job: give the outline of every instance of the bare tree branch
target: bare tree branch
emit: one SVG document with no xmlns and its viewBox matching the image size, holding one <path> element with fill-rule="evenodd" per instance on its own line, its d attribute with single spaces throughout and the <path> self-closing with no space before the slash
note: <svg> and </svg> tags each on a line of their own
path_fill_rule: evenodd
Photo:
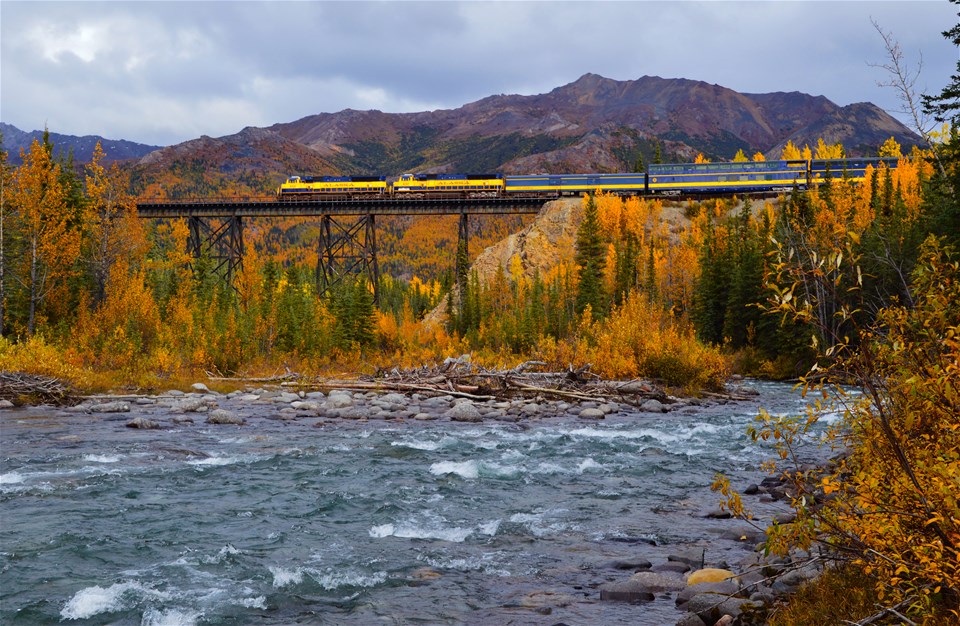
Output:
<svg viewBox="0 0 960 626">
<path fill-rule="evenodd" d="M 888 59 L 886 63 L 879 64 L 867 63 L 872 67 L 884 70 L 890 77 L 886 80 L 877 82 L 878 86 L 894 88 L 902 107 L 896 111 L 910 116 L 913 129 L 919 134 L 932 152 L 941 175 L 946 176 L 945 168 L 941 160 L 938 147 L 931 135 L 932 123 L 921 107 L 915 86 L 922 70 L 922 52 L 915 69 L 909 67 L 900 44 L 894 37 L 892 32 L 883 30 L 877 21 L 871 18 L 871 22 L 883 40 Z"/>
</svg>

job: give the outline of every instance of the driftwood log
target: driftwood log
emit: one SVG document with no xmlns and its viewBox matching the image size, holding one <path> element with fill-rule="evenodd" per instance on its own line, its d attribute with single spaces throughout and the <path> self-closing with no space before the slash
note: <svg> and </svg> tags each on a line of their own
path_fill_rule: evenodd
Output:
<svg viewBox="0 0 960 626">
<path fill-rule="evenodd" d="M 15 404 L 28 403 L 45 403 L 59 405 L 68 405 L 77 403 L 78 397 L 71 387 L 59 379 L 45 376 L 27 374 L 20 372 L 13 372 L 1 371 L 0 376 L 0 400 L 7 400 Z"/>
</svg>

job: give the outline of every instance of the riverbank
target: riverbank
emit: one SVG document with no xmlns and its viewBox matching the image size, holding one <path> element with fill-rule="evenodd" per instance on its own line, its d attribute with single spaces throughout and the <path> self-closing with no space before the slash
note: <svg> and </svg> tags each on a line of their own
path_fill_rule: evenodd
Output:
<svg viewBox="0 0 960 626">
<path fill-rule="evenodd" d="M 752 556 L 759 533 L 740 522 L 722 518 L 708 484 L 715 470 L 758 483 L 760 457 L 743 432 L 760 404 L 788 409 L 799 405 L 785 386 L 748 383 L 759 395 L 748 401 L 667 398 L 654 412 L 621 403 L 570 402 L 544 398 L 478 401 L 458 397 L 334 390 L 328 393 L 253 386 L 221 395 L 198 385 L 191 392 L 169 391 L 156 396 L 98 397 L 66 410 L 39 407 L 3 411 L 5 438 L 22 445 L 3 461 L 4 510 L 23 497 L 45 510 L 50 492 L 71 501 L 78 493 L 37 471 L 32 433 L 55 431 L 78 456 L 51 451 L 83 486 L 136 508 L 137 502 L 172 479 L 179 486 L 168 514 L 194 517 L 197 505 L 210 505 L 210 519 L 240 529 L 210 555 L 229 545 L 246 556 L 255 543 L 243 519 L 279 529 L 300 525 L 298 542 L 325 564 L 332 560 L 325 545 L 342 543 L 353 556 L 330 569 L 268 552 L 250 557 L 262 564 L 250 573 L 264 606 L 249 608 L 270 623 L 290 623 L 289 594 L 317 596 L 324 606 L 346 596 L 351 609 L 336 620 L 362 623 L 355 611 L 371 602 L 390 615 L 423 602 L 449 602 L 453 596 L 465 603 L 443 619 L 457 623 L 501 623 L 508 617 L 527 623 L 674 623 L 688 615 L 675 608 L 679 592 L 656 591 L 653 597 L 617 598 L 603 592 L 644 572 L 685 584 L 684 572 L 705 566 L 726 567 L 741 575 L 745 593 L 754 592 L 742 562 Z M 113 599 L 90 616 L 114 613 L 145 619 L 148 609 L 167 616 L 197 608 L 173 607 L 155 597 L 172 584 L 160 571 L 167 567 L 161 557 L 148 567 L 149 576 L 128 578 L 113 570 L 64 579 L 59 612 L 77 614 L 98 588 Z M 190 547 L 190 531 L 174 532 L 152 517 L 149 524 L 160 524 L 170 563 L 213 547 Z M 246 517 L 225 502 L 217 484 L 265 502 Z M 146 480 L 130 503 L 110 484 Z M 772 517 L 784 509 L 773 500 L 758 504 L 758 513 Z M 128 549 L 129 519 L 116 530 L 121 553 Z M 330 582 L 335 573 L 354 572 L 350 581 Z M 84 478 L 85 466 L 107 472 Z M 357 511 L 348 505 L 355 498 L 368 503 Z M 332 527 L 323 521 L 329 514 L 337 520 Z M 346 535 L 338 532 L 345 524 L 354 530 Z"/>
</svg>

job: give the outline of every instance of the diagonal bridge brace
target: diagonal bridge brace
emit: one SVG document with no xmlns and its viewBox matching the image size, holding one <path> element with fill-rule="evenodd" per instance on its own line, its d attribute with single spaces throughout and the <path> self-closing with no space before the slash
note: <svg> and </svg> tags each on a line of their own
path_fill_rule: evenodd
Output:
<svg viewBox="0 0 960 626">
<path fill-rule="evenodd" d="M 376 232 L 375 215 L 368 213 L 358 216 L 355 220 L 343 219 L 339 221 L 332 215 L 326 214 L 321 217 L 316 276 L 318 291 L 322 294 L 327 293 L 339 284 L 348 276 L 366 273 L 374 291 L 374 303 L 379 306 L 379 270 L 377 260 Z"/>
<path fill-rule="evenodd" d="M 213 273 L 223 278 L 231 285 L 242 268 L 242 260 L 244 251 L 242 221 L 241 216 L 230 216 L 219 219 L 217 224 L 212 219 L 192 215 L 188 219 L 189 232 L 188 249 L 195 260 L 205 256 L 213 262 Z"/>
</svg>

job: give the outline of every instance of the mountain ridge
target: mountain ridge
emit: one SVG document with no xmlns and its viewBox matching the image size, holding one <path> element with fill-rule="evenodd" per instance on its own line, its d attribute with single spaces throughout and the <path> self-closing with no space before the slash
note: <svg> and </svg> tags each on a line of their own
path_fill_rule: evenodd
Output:
<svg viewBox="0 0 960 626">
<path fill-rule="evenodd" d="M 162 188 L 174 197 L 208 195 L 223 191 L 244 194 L 268 194 L 289 174 L 396 175 L 409 172 L 440 173 L 498 172 L 506 174 L 634 171 L 639 161 L 650 164 L 659 146 L 663 161 L 691 162 L 699 152 L 713 160 L 731 160 L 738 150 L 777 159 L 787 141 L 814 146 L 818 138 L 844 145 L 849 156 L 872 155 L 891 135 L 907 150 L 921 139 L 884 111 L 869 102 L 840 106 L 824 97 L 794 91 L 748 94 L 703 81 L 646 76 L 620 81 L 589 73 L 572 82 L 537 95 L 495 94 L 455 108 L 408 113 L 347 109 L 334 113 L 320 113 L 216 138 L 205 136 L 131 157 L 122 145 L 119 156 L 110 144 L 103 144 L 110 159 L 133 158 L 134 191 Z"/>
<path fill-rule="evenodd" d="M 50 132 L 50 140 L 54 146 L 56 156 L 66 157 L 72 152 L 76 162 L 90 162 L 96 143 L 100 142 L 105 154 L 105 161 L 121 161 L 141 158 L 161 147 L 120 139 L 109 139 L 96 135 L 76 136 Z M 10 124 L 0 122 L 0 131 L 3 137 L 3 149 L 7 151 L 10 164 L 17 165 L 21 163 L 20 150 L 28 151 L 34 140 L 42 142 L 44 130 L 24 131 Z"/>
</svg>

